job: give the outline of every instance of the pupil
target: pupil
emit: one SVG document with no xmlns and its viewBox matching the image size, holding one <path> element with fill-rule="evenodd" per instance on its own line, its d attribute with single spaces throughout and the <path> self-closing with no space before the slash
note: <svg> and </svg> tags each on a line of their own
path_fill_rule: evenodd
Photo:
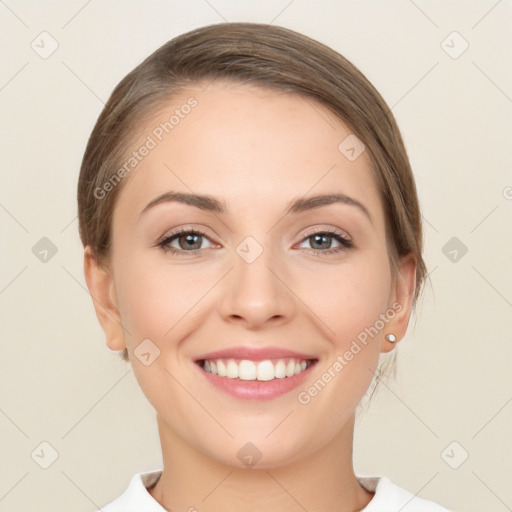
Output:
<svg viewBox="0 0 512 512">
<path fill-rule="evenodd" d="M 193 234 L 189 234 L 185 236 L 186 244 L 189 248 L 195 245 L 197 245 L 197 240 L 193 240 L 196 239 L 200 236 L 198 235 Z"/>
<path fill-rule="evenodd" d="M 324 242 L 324 244 L 329 237 L 325 235 L 315 235 L 314 238 L 315 240 L 315 244 L 321 245 L 322 242 Z M 327 243 L 327 248 L 331 247 L 330 246 L 330 242 L 328 245 Z"/>
</svg>

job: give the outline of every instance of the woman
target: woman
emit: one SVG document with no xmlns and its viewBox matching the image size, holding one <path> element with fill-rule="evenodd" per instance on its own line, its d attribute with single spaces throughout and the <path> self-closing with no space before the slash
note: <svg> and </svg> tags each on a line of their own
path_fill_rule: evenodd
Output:
<svg viewBox="0 0 512 512">
<path fill-rule="evenodd" d="M 233 22 L 200 28 L 169 41 L 133 70 L 117 86 L 96 123 L 85 152 L 78 185 L 79 227 L 84 248 L 85 276 L 109 349 L 123 351 L 144 393 L 156 411 L 164 464 L 164 469 L 134 475 L 126 492 L 101 510 L 278 511 L 442 511 L 447 509 L 411 494 L 384 477 L 364 477 L 354 474 L 352 455 L 355 410 L 378 371 L 379 355 L 392 351 L 404 335 L 426 274 L 422 253 L 421 218 L 413 175 L 396 122 L 379 93 L 351 63 L 334 51 L 302 35 L 280 27 Z"/>
</svg>

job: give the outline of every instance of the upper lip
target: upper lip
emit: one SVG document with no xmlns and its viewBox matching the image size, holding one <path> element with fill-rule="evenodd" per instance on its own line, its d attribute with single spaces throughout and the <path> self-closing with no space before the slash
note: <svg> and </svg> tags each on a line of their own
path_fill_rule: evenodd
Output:
<svg viewBox="0 0 512 512">
<path fill-rule="evenodd" d="M 278 347 L 262 347 L 260 348 L 248 346 L 238 346 L 203 354 L 195 358 L 195 361 L 205 360 L 226 359 L 245 359 L 257 361 L 272 359 L 290 358 L 294 358 L 306 360 L 311 360 L 316 359 L 313 355 L 298 352 Z"/>
</svg>

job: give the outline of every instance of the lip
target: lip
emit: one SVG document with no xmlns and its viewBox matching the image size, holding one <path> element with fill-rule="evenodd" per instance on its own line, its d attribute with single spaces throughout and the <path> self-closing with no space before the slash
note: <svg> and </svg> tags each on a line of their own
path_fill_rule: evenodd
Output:
<svg viewBox="0 0 512 512">
<path fill-rule="evenodd" d="M 237 360 L 246 359 L 254 361 L 260 361 L 269 359 L 294 358 L 306 360 L 310 360 L 317 359 L 314 355 L 301 353 L 278 347 L 261 347 L 239 346 L 211 352 L 203 354 L 195 358 L 194 361 L 198 362 L 206 360 L 225 359 L 233 359 Z"/>
<path fill-rule="evenodd" d="M 258 401 L 273 399 L 291 391 L 301 385 L 310 375 L 311 370 L 317 363 L 316 359 L 308 368 L 300 373 L 291 377 L 277 378 L 270 381 L 244 381 L 237 378 L 233 379 L 212 374 L 206 371 L 198 364 L 195 365 L 209 383 L 218 389 L 238 399 Z"/>
</svg>

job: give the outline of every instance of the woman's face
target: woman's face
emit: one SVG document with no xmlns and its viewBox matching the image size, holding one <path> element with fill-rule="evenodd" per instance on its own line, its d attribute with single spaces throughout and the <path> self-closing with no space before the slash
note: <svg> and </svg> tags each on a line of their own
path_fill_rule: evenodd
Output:
<svg viewBox="0 0 512 512">
<path fill-rule="evenodd" d="M 112 311 L 102 319 L 110 349 L 128 348 L 134 373 L 146 397 L 157 411 L 159 422 L 168 435 L 223 463 L 243 467 L 260 452 L 259 468 L 285 465 L 328 446 L 350 423 L 356 407 L 371 382 L 380 352 L 393 348 L 383 337 L 388 332 L 403 337 L 409 316 L 414 264 L 402 267 L 409 283 L 402 288 L 393 281 L 386 245 L 384 211 L 370 168 L 370 158 L 344 124 L 314 100 L 245 85 L 214 83 L 202 90 L 198 86 L 180 94 L 141 127 L 136 166 L 127 177 L 115 208 L 112 226 L 112 275 L 101 281 L 112 290 Z M 210 374 L 200 365 L 205 357 L 222 373 L 222 366 L 243 379 Z M 171 192 L 189 196 L 188 203 L 172 199 Z M 209 200 L 189 200 L 194 196 L 208 196 Z M 310 199 L 325 194 L 327 201 Z M 301 360 L 309 360 L 304 372 Z M 220 357 L 212 352 L 225 351 Z"/>
</svg>

